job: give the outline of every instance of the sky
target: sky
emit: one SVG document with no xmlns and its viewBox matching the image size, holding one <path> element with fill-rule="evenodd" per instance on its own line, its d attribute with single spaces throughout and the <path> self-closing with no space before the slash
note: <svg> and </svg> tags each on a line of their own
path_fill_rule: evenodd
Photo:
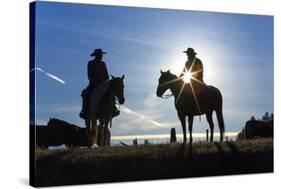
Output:
<svg viewBox="0 0 281 189">
<path fill-rule="evenodd" d="M 80 96 L 82 89 L 88 85 L 87 72 L 87 62 L 91 60 L 90 53 L 97 48 L 101 48 L 108 53 L 104 57 L 109 73 L 115 76 L 125 75 L 125 104 L 120 107 L 121 111 L 120 116 L 114 119 L 111 134 L 115 136 L 138 135 L 156 135 L 169 133 L 171 128 L 175 127 L 178 133 L 182 132 L 175 108 L 173 98 L 167 99 L 157 98 L 156 92 L 160 70 L 169 70 L 178 75 L 183 68 L 187 58 L 183 51 L 190 47 L 194 48 L 197 53 L 197 57 L 203 62 L 205 83 L 217 87 L 223 95 L 223 109 L 226 132 L 239 132 L 252 115 L 259 119 L 266 112 L 273 112 L 273 16 L 207 12 L 197 11 L 160 9 L 80 4 L 69 3 L 37 2 L 36 6 L 35 59 L 36 68 L 32 71 L 36 72 L 36 124 L 46 124 L 51 116 L 84 127 L 84 122 L 79 116 L 82 100 Z M 197 133 L 204 132 L 209 127 L 204 115 L 201 122 L 197 116 L 194 121 L 193 131 Z M 214 113 L 215 131 L 218 131 L 217 121 Z"/>
</svg>

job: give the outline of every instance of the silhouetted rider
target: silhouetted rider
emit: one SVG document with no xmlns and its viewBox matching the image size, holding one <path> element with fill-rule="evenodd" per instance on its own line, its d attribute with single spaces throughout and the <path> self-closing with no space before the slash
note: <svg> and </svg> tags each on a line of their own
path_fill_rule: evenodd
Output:
<svg viewBox="0 0 281 189">
<path fill-rule="evenodd" d="M 101 50 L 103 49 L 96 49 L 92 52 L 90 56 L 95 57 L 94 59 L 89 61 L 88 64 L 87 68 L 87 72 L 89 83 L 86 89 L 83 90 L 81 95 L 83 99 L 82 105 L 82 109 L 80 113 L 80 117 L 84 119 L 88 117 L 89 111 L 89 100 L 90 96 L 94 90 L 95 89 L 101 84 L 104 84 L 109 78 L 108 70 L 104 61 L 102 61 L 103 55 L 107 53 Z M 118 110 L 116 108 L 114 103 L 115 111 L 115 113 L 118 113 Z M 107 87 L 107 85 L 104 86 Z M 95 99 L 98 100 L 100 99 Z"/>
<path fill-rule="evenodd" d="M 106 52 L 103 52 L 102 49 L 95 49 L 93 53 L 91 53 L 92 58 L 94 56 L 96 57 L 88 63 L 87 68 L 87 73 L 89 81 L 89 86 L 90 88 L 94 88 L 96 86 L 101 82 L 105 81 L 109 79 L 109 76 L 108 71 L 106 65 L 104 61 L 102 61 L 103 55 L 104 54 L 106 54 Z"/>
<path fill-rule="evenodd" d="M 183 51 L 184 54 L 185 52 L 188 58 L 187 62 L 185 64 L 185 69 L 184 67 L 183 71 L 180 76 L 181 77 L 183 76 L 185 72 L 190 72 L 192 75 L 191 81 L 193 81 L 194 79 L 192 78 L 195 78 L 195 81 L 196 83 L 196 80 L 200 80 L 198 81 L 204 83 L 203 78 L 203 65 L 200 59 L 196 57 L 197 53 L 195 52 L 193 48 L 189 48 L 185 51 Z"/>
</svg>

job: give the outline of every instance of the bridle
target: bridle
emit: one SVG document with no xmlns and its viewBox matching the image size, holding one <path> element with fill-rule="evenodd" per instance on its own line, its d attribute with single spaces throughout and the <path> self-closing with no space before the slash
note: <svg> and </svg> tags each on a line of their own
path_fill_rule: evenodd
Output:
<svg viewBox="0 0 281 189">
<path fill-rule="evenodd" d="M 173 96 L 175 96 L 171 93 L 169 94 L 164 95 L 164 94 L 161 96 L 159 97 L 164 99 L 168 99 Z M 158 86 L 160 87 L 164 87 L 162 86 L 166 84 L 163 83 Z"/>
<path fill-rule="evenodd" d="M 174 95 L 172 93 L 170 94 L 163 95 L 159 98 L 168 99 Z"/>
<path fill-rule="evenodd" d="M 116 106 L 117 104 L 118 106 L 119 111 L 120 109 L 121 104 L 119 102 L 119 97 L 116 95 L 112 85 L 113 84 L 113 80 L 111 80 L 110 85 L 110 93 L 114 98 Z"/>
</svg>

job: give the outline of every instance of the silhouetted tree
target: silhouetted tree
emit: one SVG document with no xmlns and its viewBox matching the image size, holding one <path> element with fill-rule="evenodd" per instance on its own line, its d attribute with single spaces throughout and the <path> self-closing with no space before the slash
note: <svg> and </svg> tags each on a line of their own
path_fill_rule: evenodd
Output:
<svg viewBox="0 0 281 189">
<path fill-rule="evenodd" d="M 270 119 L 271 120 L 275 119 L 274 118 L 273 112 L 272 114 L 271 112 Z"/>
<path fill-rule="evenodd" d="M 270 120 L 269 113 L 267 111 L 263 117 L 262 116 L 262 121 L 269 121 Z"/>
<path fill-rule="evenodd" d="M 253 115 L 250 120 L 253 121 L 257 120 L 256 119 Z"/>
</svg>

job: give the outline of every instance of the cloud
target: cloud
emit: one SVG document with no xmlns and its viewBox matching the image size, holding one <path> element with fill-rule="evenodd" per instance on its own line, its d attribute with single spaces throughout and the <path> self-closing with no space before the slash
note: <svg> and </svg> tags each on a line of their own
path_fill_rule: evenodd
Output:
<svg viewBox="0 0 281 189">
<path fill-rule="evenodd" d="M 163 104 L 159 98 L 158 100 L 155 94 L 156 93 L 152 93 L 147 95 L 144 99 L 142 106 L 143 108 L 136 110 L 134 110 L 126 106 L 120 106 L 121 113 L 120 117 L 116 121 L 117 128 L 114 129 L 114 133 L 123 135 L 124 133 L 129 134 L 147 134 L 152 132 L 157 134 L 157 131 L 161 133 L 166 132 L 171 128 L 179 125 L 179 121 L 176 119 L 169 120 L 165 114 L 166 107 L 167 103 Z"/>
<path fill-rule="evenodd" d="M 145 127 L 148 127 L 146 128 L 152 129 L 156 129 L 167 128 L 169 124 L 165 123 L 161 123 L 156 121 L 145 115 L 141 113 L 134 111 L 127 107 L 123 106 L 122 107 L 121 105 L 120 110 L 123 112 L 127 114 L 135 116 L 138 119 L 131 120 L 134 121 L 138 121 L 136 122 L 142 121 L 140 122 L 146 121 L 144 122 L 151 123 Z"/>
<path fill-rule="evenodd" d="M 156 126 L 161 127 L 162 127 L 162 124 L 149 118 L 142 114 L 138 112 L 132 110 L 124 106 L 121 106 L 121 111 L 123 111 L 125 113 L 136 116 L 138 118 L 141 120 L 148 122 Z"/>
<path fill-rule="evenodd" d="M 57 81 L 62 84 L 65 84 L 65 81 L 58 77 L 50 73 L 49 73 L 38 67 L 36 67 L 30 70 L 30 72 L 31 72 L 35 70 L 37 70 L 45 74 L 50 78 Z"/>
<path fill-rule="evenodd" d="M 58 104 L 56 105 L 50 105 L 49 107 L 49 111 L 53 112 L 62 113 L 71 113 L 76 112 L 78 114 L 80 112 L 82 105 L 77 104 L 76 106 L 76 104 L 70 105 L 72 104 L 67 104 L 61 105 L 63 104 Z"/>
<path fill-rule="evenodd" d="M 150 94 L 152 95 L 147 96 L 144 100 L 144 105 L 148 108 L 152 109 L 153 107 L 153 109 L 160 105 L 161 103 L 160 99 L 156 97 L 156 94 L 154 93 Z"/>
<path fill-rule="evenodd" d="M 63 84 L 65 84 L 65 81 L 56 76 L 49 73 L 46 73 L 46 75 L 53 79 L 58 81 L 59 82 Z"/>
<path fill-rule="evenodd" d="M 139 44 L 152 46 L 153 47 L 157 47 L 162 49 L 163 48 L 164 50 L 163 45 L 163 44 L 155 42 L 153 42 L 149 40 L 135 38 L 125 37 L 116 37 L 116 39 L 127 41 Z"/>
</svg>

